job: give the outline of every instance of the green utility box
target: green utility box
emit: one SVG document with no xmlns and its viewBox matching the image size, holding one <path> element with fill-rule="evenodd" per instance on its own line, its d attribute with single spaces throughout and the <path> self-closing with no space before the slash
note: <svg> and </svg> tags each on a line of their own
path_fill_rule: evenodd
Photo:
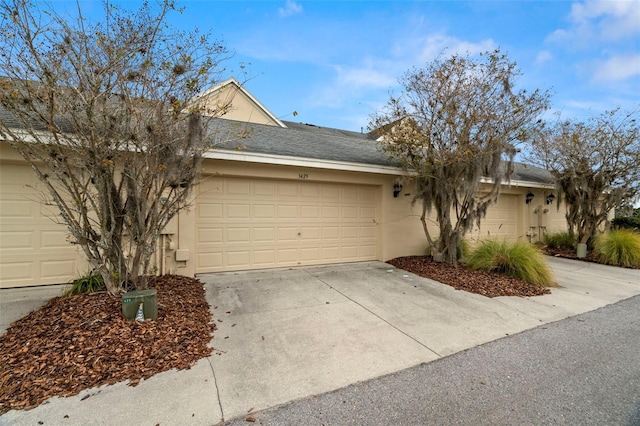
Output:
<svg viewBox="0 0 640 426">
<path fill-rule="evenodd" d="M 147 319 L 156 320 L 158 312 L 157 305 L 157 293 L 156 289 L 149 289 L 145 290 L 138 290 L 127 292 L 122 295 L 122 313 L 128 320 L 134 320 L 141 302 L 143 305 L 143 312 L 145 320 Z"/>
</svg>

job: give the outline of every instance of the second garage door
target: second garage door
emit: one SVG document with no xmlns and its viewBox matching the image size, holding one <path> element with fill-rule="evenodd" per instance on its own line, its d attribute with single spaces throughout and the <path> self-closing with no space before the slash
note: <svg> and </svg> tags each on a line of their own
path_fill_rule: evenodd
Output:
<svg viewBox="0 0 640 426">
<path fill-rule="evenodd" d="M 196 273 L 239 270 L 371 260 L 376 260 L 378 241 L 379 188 L 375 186 L 323 183 L 304 181 L 288 181 L 209 177 L 204 180 L 199 187 L 196 205 Z"/>
<path fill-rule="evenodd" d="M 79 274 L 86 272 L 88 268 L 78 246 L 71 245 L 67 240 L 68 234 L 66 227 L 58 222 L 62 221 L 57 216 L 57 207 L 43 204 L 38 192 L 32 189 L 37 186 L 37 179 L 29 166 L 23 163 L 15 163 L 3 162 L 0 166 L 0 190 L 2 197 L 0 204 L 0 288 L 66 283 Z"/>
<path fill-rule="evenodd" d="M 480 228 L 474 227 L 473 233 L 473 237 L 480 239 L 493 238 L 509 240 L 513 240 L 517 239 L 519 235 L 518 231 L 519 199 L 517 195 L 504 194 L 500 195 L 497 203 L 489 206 L 486 216 L 481 221 Z"/>
</svg>

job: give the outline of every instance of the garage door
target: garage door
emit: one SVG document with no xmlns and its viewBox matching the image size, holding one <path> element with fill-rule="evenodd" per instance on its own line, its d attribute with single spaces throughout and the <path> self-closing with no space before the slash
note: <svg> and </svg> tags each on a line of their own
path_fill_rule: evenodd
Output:
<svg viewBox="0 0 640 426">
<path fill-rule="evenodd" d="M 218 177 L 205 179 L 199 187 L 199 193 L 196 204 L 196 273 L 358 261 L 375 260 L 378 240 L 378 187 L 297 181 L 257 180 Z"/>
<path fill-rule="evenodd" d="M 38 193 L 28 185 L 35 185 L 37 180 L 32 170 L 26 164 L 2 163 L 0 170 L 0 288 L 63 283 L 67 282 L 79 273 L 86 272 L 86 266 L 76 247 L 69 244 L 65 227 L 54 222 L 51 218 L 55 216 L 56 207 L 42 205 Z"/>
<path fill-rule="evenodd" d="M 481 222 L 480 228 L 474 227 L 473 236 L 480 239 L 491 238 L 514 240 L 518 238 L 518 210 L 520 197 L 516 195 L 500 195 L 498 203 L 490 205 L 487 211 L 487 214 Z"/>
</svg>

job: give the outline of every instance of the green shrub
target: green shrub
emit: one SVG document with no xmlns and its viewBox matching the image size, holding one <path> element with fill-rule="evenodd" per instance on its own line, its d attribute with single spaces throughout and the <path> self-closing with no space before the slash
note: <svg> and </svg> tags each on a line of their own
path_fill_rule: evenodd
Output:
<svg viewBox="0 0 640 426">
<path fill-rule="evenodd" d="M 83 293 L 90 293 L 100 291 L 105 291 L 106 287 L 103 279 L 101 275 L 93 272 L 88 272 L 87 274 L 72 281 L 69 286 L 65 289 L 64 294 L 66 296 L 70 296 Z"/>
<path fill-rule="evenodd" d="M 468 240 L 464 239 L 463 239 L 458 247 L 457 251 L 457 255 L 458 259 L 464 259 L 468 257 L 471 251 L 471 246 Z"/>
<path fill-rule="evenodd" d="M 622 217 L 617 217 L 612 220 L 611 224 L 614 229 L 629 229 L 633 230 L 640 231 L 640 217 L 634 216 L 620 216 Z"/>
<path fill-rule="evenodd" d="M 552 249 L 575 249 L 577 244 L 577 239 L 567 231 L 561 232 L 550 234 L 544 236 L 543 241 L 545 245 Z"/>
<path fill-rule="evenodd" d="M 552 273 L 543 255 L 539 249 L 531 244 L 523 241 L 513 242 L 500 241 L 493 239 L 489 239 L 481 242 L 479 246 L 468 256 L 466 264 L 472 268 L 500 272 L 519 279 L 541 286 L 553 286 L 554 284 Z"/>
<path fill-rule="evenodd" d="M 595 240 L 593 253 L 598 261 L 610 265 L 638 268 L 640 268 L 640 233 L 624 229 L 612 230 L 598 236 Z"/>
</svg>

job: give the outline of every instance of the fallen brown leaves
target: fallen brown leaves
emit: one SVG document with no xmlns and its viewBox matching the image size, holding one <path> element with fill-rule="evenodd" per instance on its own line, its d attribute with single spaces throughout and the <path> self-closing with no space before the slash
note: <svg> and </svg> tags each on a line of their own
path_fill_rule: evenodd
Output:
<svg viewBox="0 0 640 426">
<path fill-rule="evenodd" d="M 396 267 L 423 277 L 432 279 L 459 289 L 489 297 L 506 296 L 535 296 L 550 293 L 550 290 L 503 274 L 470 269 L 462 264 L 455 265 L 444 263 L 432 262 L 428 256 L 410 256 L 392 259 L 386 262 Z"/>
<path fill-rule="evenodd" d="M 209 345 L 214 328 L 202 283 L 192 278 L 171 275 L 151 278 L 150 287 L 157 288 L 158 310 L 158 321 L 132 322 L 121 316 L 121 298 L 103 293 L 85 294 L 69 298 L 55 297 L 44 306 L 12 324 L 6 334 L 0 337 L 0 414 L 13 409 L 33 408 L 52 396 L 72 396 L 85 389 L 127 380 L 133 385 L 160 372 L 172 369 L 187 369 L 198 360 L 209 355 L 212 350 Z"/>
</svg>

